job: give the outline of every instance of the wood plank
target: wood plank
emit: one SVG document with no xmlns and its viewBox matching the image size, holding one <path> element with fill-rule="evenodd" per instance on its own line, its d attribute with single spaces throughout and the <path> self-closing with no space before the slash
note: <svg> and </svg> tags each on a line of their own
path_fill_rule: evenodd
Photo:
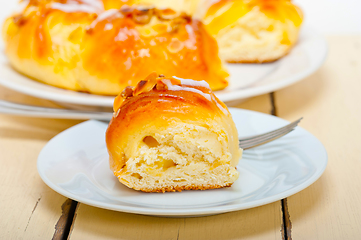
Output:
<svg viewBox="0 0 361 240">
<path fill-rule="evenodd" d="M 44 145 L 55 135 L 69 127 L 79 123 L 79 121 L 69 120 L 44 119 L 20 117 L 5 115 L 0 114 L 0 160 L 1 164 L 0 171 L 0 239 L 51 239 L 55 231 L 55 226 L 62 214 L 61 207 L 66 200 L 66 198 L 55 192 L 45 185 L 38 174 L 36 164 L 38 155 Z M 0 87 L 0 99 L 10 99 L 31 104 L 54 105 L 54 104 L 23 95 L 2 87 Z"/>
<path fill-rule="evenodd" d="M 329 157 L 329 162 L 325 172 L 318 181 L 303 191 L 288 198 L 288 207 L 292 224 L 292 239 L 360 239 L 361 233 L 361 176 L 359 172 L 361 168 L 361 110 L 360 106 L 361 100 L 361 36 L 328 37 L 330 53 L 324 66 L 316 73 L 301 82 L 280 91 L 276 92 L 276 106 L 280 117 L 290 120 L 303 116 L 302 127 L 309 131 L 321 140 L 327 149 Z"/>
<path fill-rule="evenodd" d="M 63 203 L 62 208 L 62 214 L 55 226 L 55 231 L 52 240 L 59 240 L 68 239 L 69 234 L 71 230 L 71 228 L 73 224 L 75 214 L 77 210 L 78 204 L 78 202 L 70 199 L 68 199 Z"/>
<path fill-rule="evenodd" d="M 282 239 L 281 227 L 282 223 L 281 208 L 281 202 L 280 201 L 256 208 L 213 216 L 196 218 L 165 218 L 137 215 L 106 210 L 80 204 L 70 237 L 70 239 L 85 239 L 89 240 L 96 239 L 148 239 L 150 240 L 175 239 L 179 240 L 184 239 L 247 239 Z M 270 113 L 272 109 L 270 102 L 270 96 L 268 94 L 249 99 L 244 102 L 237 105 L 237 107 L 254 110 L 266 113 Z"/>
<path fill-rule="evenodd" d="M 230 106 L 233 107 L 240 108 L 250 110 L 264 113 L 268 114 L 272 114 L 273 106 L 272 106 L 270 94 L 266 94 L 247 99 L 242 102 L 238 104 Z"/>
<path fill-rule="evenodd" d="M 146 216 L 118 212 L 101 209 L 81 204 L 78 210 L 70 239 L 85 239 L 89 240 L 96 239 L 124 239 L 141 240 L 145 239 L 150 240 L 175 239 L 179 240 L 194 239 L 204 240 L 217 239 L 282 239 L 280 230 L 281 230 L 280 202 L 278 202 L 247 210 L 240 211 L 212 216 L 195 218 L 166 218 Z"/>
</svg>

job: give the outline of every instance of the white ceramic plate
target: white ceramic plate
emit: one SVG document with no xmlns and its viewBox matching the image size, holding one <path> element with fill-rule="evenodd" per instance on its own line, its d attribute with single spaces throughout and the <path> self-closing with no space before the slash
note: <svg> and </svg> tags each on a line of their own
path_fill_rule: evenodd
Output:
<svg viewBox="0 0 361 240">
<path fill-rule="evenodd" d="M 257 64 L 227 64 L 231 75 L 229 85 L 225 90 L 215 92 L 221 101 L 227 102 L 234 101 L 274 91 L 294 83 L 306 77 L 318 69 L 324 61 L 327 54 L 327 44 L 323 37 L 307 26 L 302 29 L 298 43 L 287 56 L 273 63 Z M 17 91 L 40 98 L 71 104 L 107 107 L 112 107 L 113 103 L 114 97 L 110 96 L 102 96 L 66 90 L 50 86 L 33 80 L 13 70 L 7 61 L 3 53 L 0 57 L 0 84 Z"/>
<path fill-rule="evenodd" d="M 229 188 L 201 191 L 189 191 L 165 193 L 143 193 L 128 188 L 120 183 L 109 168 L 108 157 L 104 139 L 107 126 L 105 123 L 92 120 L 75 126 L 61 133 L 52 139 L 42 150 L 38 159 L 38 172 L 45 183 L 60 194 L 86 204 L 102 208 L 125 212 L 149 215 L 181 217 L 200 216 L 216 214 L 250 208 L 270 203 L 297 193 L 310 185 L 318 179 L 324 171 L 327 163 L 327 154 L 322 144 L 311 134 L 299 127 L 294 131 L 282 138 L 254 149 L 246 150 L 237 168 L 240 173 L 239 179 Z M 272 116 L 256 112 L 230 108 L 231 112 L 241 136 L 259 134 L 285 125 L 288 121 Z"/>
</svg>

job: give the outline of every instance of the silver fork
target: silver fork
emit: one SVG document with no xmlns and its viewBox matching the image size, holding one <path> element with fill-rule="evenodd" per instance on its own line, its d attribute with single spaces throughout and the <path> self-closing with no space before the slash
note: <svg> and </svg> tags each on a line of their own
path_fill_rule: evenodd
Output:
<svg viewBox="0 0 361 240">
<path fill-rule="evenodd" d="M 294 130 L 294 129 L 302 119 L 302 116 L 301 118 L 281 128 L 262 134 L 239 139 L 239 147 L 240 147 L 244 150 L 256 147 L 267 143 L 277 139 L 285 135 Z"/>
<path fill-rule="evenodd" d="M 0 113 L 10 114 L 15 115 L 20 115 L 34 117 L 56 118 L 75 119 L 94 119 L 104 121 L 109 121 L 113 114 L 109 112 L 105 112 L 83 111 L 68 109 L 52 108 L 36 106 L 20 104 L 6 101 L 0 99 Z M 301 118 L 283 127 L 264 134 L 239 139 L 239 146 L 245 150 L 259 146 L 279 138 L 285 135 L 293 130 L 301 120 Z"/>
</svg>

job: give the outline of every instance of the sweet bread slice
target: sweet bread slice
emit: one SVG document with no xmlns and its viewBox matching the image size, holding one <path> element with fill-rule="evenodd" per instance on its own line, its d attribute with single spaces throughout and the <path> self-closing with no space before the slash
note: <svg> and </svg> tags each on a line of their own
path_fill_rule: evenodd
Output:
<svg viewBox="0 0 361 240">
<path fill-rule="evenodd" d="M 205 81 L 196 81 L 174 77 L 159 77 L 154 73 L 142 81 L 134 88 L 126 88 L 116 99 L 114 103 L 114 114 L 106 133 L 107 148 L 110 156 L 110 167 L 119 181 L 130 188 L 147 192 L 160 192 L 190 190 L 204 190 L 231 186 L 237 179 L 239 174 L 236 168 L 241 154 L 241 150 L 238 145 L 238 136 L 236 127 L 226 106 L 216 98 Z"/>
</svg>

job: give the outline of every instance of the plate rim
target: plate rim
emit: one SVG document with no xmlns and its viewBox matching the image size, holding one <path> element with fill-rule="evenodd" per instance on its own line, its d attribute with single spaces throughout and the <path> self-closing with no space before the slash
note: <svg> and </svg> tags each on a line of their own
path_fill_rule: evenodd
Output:
<svg viewBox="0 0 361 240">
<path fill-rule="evenodd" d="M 247 88 L 242 90 L 243 94 L 242 99 L 260 95 L 268 93 L 284 88 L 304 79 L 312 74 L 320 68 L 323 64 L 327 58 L 329 49 L 328 44 L 324 36 L 319 33 L 313 28 L 307 25 L 302 26 L 302 31 L 311 32 L 307 34 L 311 35 L 321 43 L 323 49 L 318 49 L 320 54 L 315 64 L 305 70 L 302 71 L 297 74 L 287 78 L 287 80 L 280 81 L 266 85 L 260 86 L 253 88 Z M 221 100 L 225 102 L 236 100 L 231 98 L 240 91 L 236 91 L 226 94 Z"/>
<path fill-rule="evenodd" d="M 232 90 L 230 92 L 220 93 L 215 92 L 215 94 L 221 101 L 226 102 L 235 101 L 271 92 L 288 86 L 300 81 L 313 73 L 322 66 L 326 59 L 328 54 L 328 45 L 326 39 L 319 33 L 311 27 L 305 24 L 301 29 L 300 38 L 303 32 L 307 37 L 319 41 L 321 48 L 317 49 L 318 51 L 317 58 L 314 64 L 298 73 L 279 80 L 276 82 L 254 87 L 248 87 Z M 36 85 L 39 84 L 40 88 L 38 88 L 25 86 L 7 79 L 0 77 L 0 84 L 13 90 L 32 96 L 61 103 L 90 106 L 103 107 L 112 107 L 115 96 L 107 96 L 84 93 L 59 88 L 39 82 L 24 75 L 17 73 L 31 81 Z M 40 89 L 43 87 L 50 88 L 55 90 L 50 92 L 43 89 Z M 3 53 L 2 57 L 6 58 Z"/>
<path fill-rule="evenodd" d="M 300 127 L 294 131 L 302 131 L 307 135 L 315 140 L 319 143 L 320 150 L 324 156 L 323 162 L 324 160 L 323 166 L 315 171 L 310 178 L 293 188 L 268 197 L 246 203 L 236 204 L 221 207 L 217 206 L 211 206 L 200 208 L 184 208 L 178 209 L 139 207 L 127 206 L 118 208 L 121 204 L 114 208 L 114 204 L 99 204 L 98 202 L 81 197 L 77 197 L 54 184 L 47 178 L 41 169 L 42 155 L 49 145 L 58 138 L 66 134 L 81 126 L 83 127 L 89 124 L 97 123 L 106 124 L 95 120 L 89 120 L 73 126 L 61 132 L 51 139 L 43 148 L 39 154 L 37 161 L 37 167 L 38 173 L 45 184 L 58 193 L 64 196 L 82 203 L 100 208 L 116 211 L 137 214 L 164 217 L 198 217 L 218 214 L 242 210 L 252 208 L 269 204 L 290 196 L 303 190 L 318 180 L 325 171 L 328 161 L 328 157 L 327 152 L 323 144 L 313 135 L 304 129 Z M 289 122 L 278 117 L 267 114 L 249 110 L 234 108 L 229 108 L 231 112 L 247 112 L 250 114 L 255 114 L 262 115 L 262 117 L 267 117 L 276 118 L 288 124 Z"/>
</svg>

